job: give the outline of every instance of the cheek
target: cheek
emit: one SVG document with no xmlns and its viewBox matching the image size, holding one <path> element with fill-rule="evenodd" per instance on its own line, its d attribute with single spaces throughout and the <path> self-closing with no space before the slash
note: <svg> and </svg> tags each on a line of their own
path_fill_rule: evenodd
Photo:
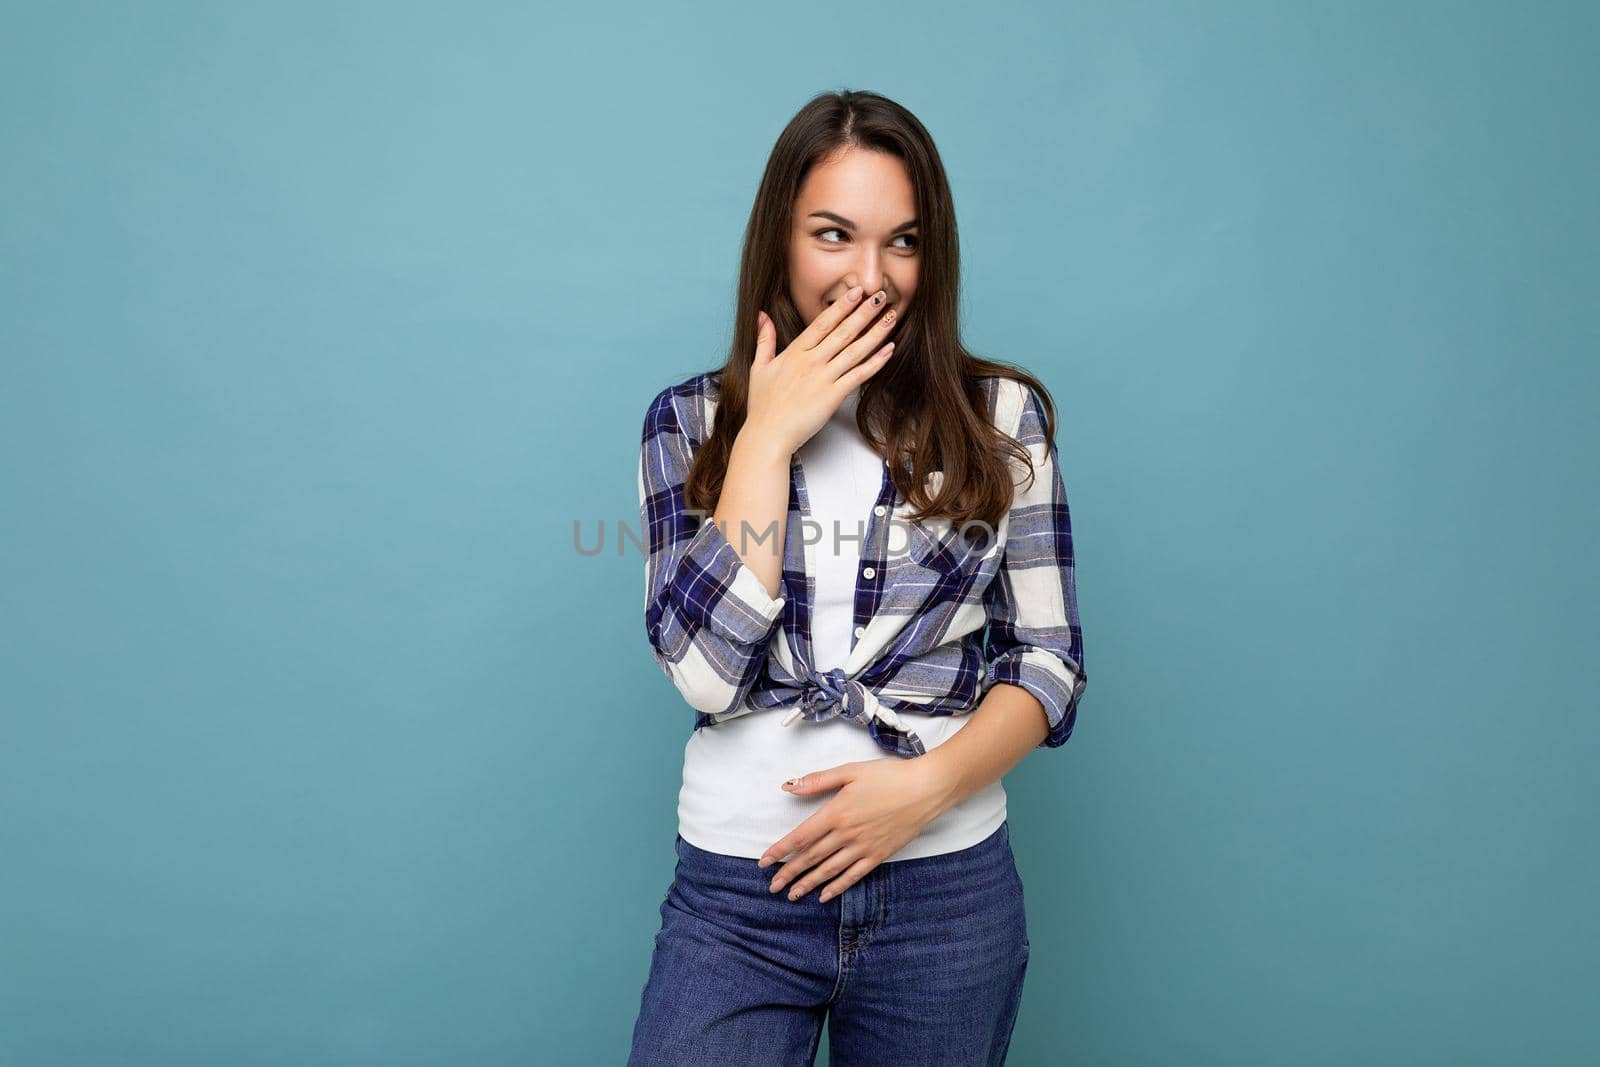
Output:
<svg viewBox="0 0 1600 1067">
<path fill-rule="evenodd" d="M 806 292 L 818 292 L 827 288 L 834 281 L 827 274 L 826 265 L 818 262 L 815 258 L 802 255 L 792 259 L 790 263 L 790 276 L 796 288 Z"/>
<path fill-rule="evenodd" d="M 823 307 L 823 297 L 838 281 L 837 276 L 824 272 L 814 263 L 808 263 L 802 260 L 791 265 L 789 278 L 790 284 L 790 296 L 797 308 L 811 317 Z"/>
</svg>

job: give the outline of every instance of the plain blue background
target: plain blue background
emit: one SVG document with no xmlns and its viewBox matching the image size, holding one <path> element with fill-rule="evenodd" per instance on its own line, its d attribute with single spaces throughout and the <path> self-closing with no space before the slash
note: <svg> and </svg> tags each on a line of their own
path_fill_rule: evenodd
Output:
<svg viewBox="0 0 1600 1067">
<path fill-rule="evenodd" d="M 1596 718 L 1597 186 L 1595 8 L 1579 4 L 1177 4 L 834 6 L 271 5 L 11 3 L 0 13 L 0 449 L 0 1062 L 7 1064 L 621 1064 L 672 869 L 676 792 L 692 714 L 650 659 L 642 630 L 642 556 L 617 549 L 616 522 L 638 526 L 634 462 L 649 398 L 725 356 L 742 226 L 773 138 L 815 90 L 869 87 L 899 99 L 931 128 L 949 170 L 961 225 L 968 344 L 1040 373 L 1060 403 L 1090 683 L 1069 745 L 1029 756 L 1006 780 L 1034 947 L 1013 1064 L 1579 1064 L 1600 1061 Z"/>
</svg>

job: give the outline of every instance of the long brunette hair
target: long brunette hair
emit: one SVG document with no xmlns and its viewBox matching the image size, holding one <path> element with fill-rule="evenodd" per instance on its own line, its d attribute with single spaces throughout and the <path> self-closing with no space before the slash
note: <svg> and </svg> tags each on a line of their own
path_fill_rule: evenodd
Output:
<svg viewBox="0 0 1600 1067">
<path fill-rule="evenodd" d="M 815 95 L 788 123 L 771 151 L 745 230 L 732 347 L 724 366 L 707 371 L 718 376 L 717 410 L 712 431 L 697 450 L 685 487 L 686 505 L 710 515 L 719 497 L 732 445 L 745 419 L 749 373 L 757 344 L 756 309 L 766 309 L 777 331 L 776 350 L 781 353 L 807 326 L 788 295 L 787 267 L 793 208 L 811 166 L 848 146 L 892 154 L 904 163 L 913 186 L 920 228 L 921 260 L 915 296 L 899 324 L 895 350 L 885 366 L 862 384 L 857 415 L 858 429 L 889 462 L 894 485 L 915 512 L 908 518 L 950 517 L 957 528 L 972 520 L 996 527 L 1012 502 L 1013 476 L 1003 452 L 1009 452 L 1031 470 L 1027 449 L 991 423 L 979 379 L 989 376 L 1016 379 L 1037 392 L 1045 412 L 1047 440 L 1055 439 L 1055 404 L 1040 379 L 1019 367 L 974 356 L 960 341 L 958 319 L 959 245 L 952 197 L 943 166 L 930 134 L 910 111 L 877 93 L 846 90 Z M 932 470 L 945 475 L 930 499 L 923 481 Z"/>
</svg>

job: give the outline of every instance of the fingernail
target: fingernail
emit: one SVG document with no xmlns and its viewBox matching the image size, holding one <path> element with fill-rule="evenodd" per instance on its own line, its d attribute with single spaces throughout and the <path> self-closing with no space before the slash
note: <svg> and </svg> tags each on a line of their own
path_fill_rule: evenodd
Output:
<svg viewBox="0 0 1600 1067">
<path fill-rule="evenodd" d="M 847 299 L 853 301 L 857 299 L 862 295 L 863 287 L 857 286 L 850 289 L 846 295 Z"/>
</svg>

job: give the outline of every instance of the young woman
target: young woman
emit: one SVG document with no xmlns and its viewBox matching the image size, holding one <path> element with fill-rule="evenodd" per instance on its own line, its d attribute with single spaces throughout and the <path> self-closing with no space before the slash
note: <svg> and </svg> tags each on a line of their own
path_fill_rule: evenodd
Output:
<svg viewBox="0 0 1600 1067">
<path fill-rule="evenodd" d="M 825 1019 L 835 1063 L 999 1065 L 1009 1044 L 1029 954 L 1021 883 L 1010 848 L 1002 776 L 1034 747 L 1060 747 L 1069 737 L 1085 682 L 1068 507 L 1054 443 L 1054 405 L 1042 383 L 1022 369 L 972 356 L 958 340 L 958 246 L 951 194 L 932 137 L 909 111 L 876 93 L 844 92 L 816 96 L 788 124 L 773 149 L 747 226 L 732 351 L 725 364 L 661 391 L 643 426 L 638 485 L 647 546 L 645 623 L 655 659 L 695 712 L 678 805 L 677 863 L 633 1033 L 631 1065 L 812 1064 Z"/>
</svg>

